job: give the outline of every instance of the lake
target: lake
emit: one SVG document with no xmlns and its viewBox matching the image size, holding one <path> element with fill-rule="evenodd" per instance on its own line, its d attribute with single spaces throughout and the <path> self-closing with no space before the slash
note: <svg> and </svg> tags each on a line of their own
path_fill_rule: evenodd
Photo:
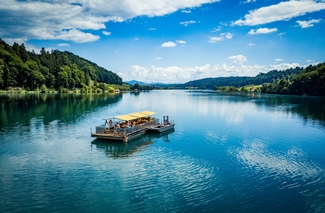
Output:
<svg viewBox="0 0 325 213">
<path fill-rule="evenodd" d="M 0 212 L 250 212 L 325 212 L 325 97 L 267 95 L 255 94 L 223 94 L 210 91 L 182 90 L 153 91 L 136 93 L 123 93 L 115 95 L 101 94 L 79 95 L 75 94 L 21 95 L 0 95 Z M 105 124 L 102 118 L 145 110 L 157 111 L 157 117 L 161 119 L 164 114 L 169 114 L 176 125 L 174 131 L 163 134 L 149 134 L 127 143 L 114 143 L 89 137 L 97 125 Z"/>
</svg>

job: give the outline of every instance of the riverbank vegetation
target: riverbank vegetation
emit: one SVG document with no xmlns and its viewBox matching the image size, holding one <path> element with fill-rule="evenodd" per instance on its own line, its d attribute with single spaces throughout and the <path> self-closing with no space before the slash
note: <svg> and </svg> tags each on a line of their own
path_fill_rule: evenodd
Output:
<svg viewBox="0 0 325 213">
<path fill-rule="evenodd" d="M 23 44 L 14 43 L 12 47 L 0 39 L 0 90 L 6 90 L 22 92 L 36 91 L 37 92 L 51 92 L 55 91 L 62 92 L 76 91 L 85 92 L 114 92 L 118 89 L 120 90 L 129 89 L 129 86 L 122 84 L 122 80 L 117 74 L 107 70 L 92 62 L 66 51 L 62 52 L 57 50 L 46 51 L 43 47 L 39 54 L 27 51 Z"/>
<path fill-rule="evenodd" d="M 283 78 L 279 78 L 274 80 L 270 83 L 264 83 L 260 91 L 264 93 L 277 94 L 288 94 L 301 95 L 305 94 L 308 95 L 325 96 L 325 63 L 321 63 L 317 65 L 311 65 L 306 68 L 299 74 L 294 76 L 284 76 Z"/>
<path fill-rule="evenodd" d="M 221 87 L 228 87 L 232 86 L 233 87 L 240 88 L 249 85 L 261 85 L 264 83 L 268 83 L 275 79 L 282 78 L 285 76 L 293 76 L 298 74 L 304 69 L 301 67 L 295 67 L 297 68 L 292 68 L 282 71 L 274 70 L 270 71 L 267 73 L 259 73 L 257 76 L 253 77 L 226 77 L 208 78 L 192 81 L 186 83 L 178 86 L 186 88 L 209 89 L 214 89 L 216 90 Z"/>
<path fill-rule="evenodd" d="M 254 77 L 230 77 L 208 78 L 188 82 L 183 85 L 178 85 L 178 87 L 201 89 L 213 89 L 222 92 L 258 92 L 272 94 L 279 94 L 308 95 L 325 96 L 325 63 L 321 63 L 317 65 L 311 65 L 305 68 L 300 67 L 292 68 L 283 71 L 273 70 L 267 73 L 261 73 Z"/>
</svg>

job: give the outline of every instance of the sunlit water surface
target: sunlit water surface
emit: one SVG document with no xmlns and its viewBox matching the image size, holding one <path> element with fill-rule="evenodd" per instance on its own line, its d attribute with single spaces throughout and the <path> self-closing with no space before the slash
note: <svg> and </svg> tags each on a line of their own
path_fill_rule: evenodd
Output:
<svg viewBox="0 0 325 213">
<path fill-rule="evenodd" d="M 107 95 L 46 95 L 2 96 L 0 100 L 0 212 L 249 212 L 325 212 L 325 98 L 292 96 L 223 94 L 206 91 L 194 91 L 168 90 L 139 93 L 124 93 L 113 96 Z M 89 137 L 96 125 L 104 124 L 102 118 L 144 110 L 156 111 L 159 118 L 167 112 L 176 124 L 175 131 L 164 134 L 149 134 L 128 143 L 111 143 Z"/>
</svg>

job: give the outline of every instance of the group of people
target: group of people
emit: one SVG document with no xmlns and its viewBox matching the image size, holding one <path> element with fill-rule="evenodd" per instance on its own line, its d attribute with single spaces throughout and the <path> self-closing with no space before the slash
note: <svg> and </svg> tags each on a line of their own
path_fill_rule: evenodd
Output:
<svg viewBox="0 0 325 213">
<path fill-rule="evenodd" d="M 129 129 L 141 123 L 146 123 L 144 122 L 152 121 L 152 119 L 153 118 L 149 117 L 144 119 L 142 117 L 140 120 L 140 118 L 129 121 L 125 121 L 114 124 L 114 127 L 113 125 L 113 121 L 111 120 L 106 120 L 105 123 L 106 128 L 105 132 L 109 132 L 113 130 L 113 132 L 118 134 L 122 133 L 122 128 L 125 129 Z"/>
<path fill-rule="evenodd" d="M 106 119 L 105 125 L 106 127 L 106 131 L 110 131 L 111 128 L 112 130 L 112 126 L 113 128 L 113 132 L 119 134 L 121 131 L 122 133 L 121 128 L 132 128 L 132 124 L 129 122 L 124 121 L 124 122 L 117 123 L 113 126 L 113 120 L 109 120 L 109 123 Z"/>
</svg>

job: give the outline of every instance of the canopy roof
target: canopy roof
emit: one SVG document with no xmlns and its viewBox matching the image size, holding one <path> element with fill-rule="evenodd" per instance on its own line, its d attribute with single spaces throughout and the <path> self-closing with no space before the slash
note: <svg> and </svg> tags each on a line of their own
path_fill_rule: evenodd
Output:
<svg viewBox="0 0 325 213">
<path fill-rule="evenodd" d="M 137 117 L 134 117 L 130 115 L 124 114 L 126 115 L 122 115 L 116 116 L 113 118 L 118 118 L 118 119 L 127 121 L 135 119 Z"/>
<path fill-rule="evenodd" d="M 140 112 L 140 113 L 144 114 L 148 116 L 155 114 L 158 114 L 156 112 L 148 111 L 149 110 Z"/>
<path fill-rule="evenodd" d="M 156 112 L 148 111 L 148 110 L 146 111 L 138 112 L 127 114 L 116 116 L 113 117 L 118 119 L 127 121 L 139 118 L 141 118 L 156 114 Z"/>
</svg>

